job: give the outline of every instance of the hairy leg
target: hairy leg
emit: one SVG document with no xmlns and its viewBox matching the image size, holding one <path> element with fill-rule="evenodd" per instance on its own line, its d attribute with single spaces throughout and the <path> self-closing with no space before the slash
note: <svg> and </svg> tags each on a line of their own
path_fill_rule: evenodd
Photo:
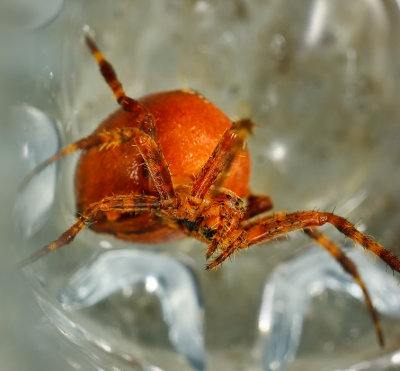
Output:
<svg viewBox="0 0 400 371">
<path fill-rule="evenodd" d="M 22 267 L 35 261 L 41 257 L 62 247 L 70 243 L 84 227 L 96 221 L 96 216 L 100 213 L 105 213 L 117 210 L 128 213 L 147 211 L 158 211 L 162 206 L 161 202 L 156 196 L 133 195 L 120 195 L 107 197 L 100 201 L 92 204 L 84 211 L 74 224 L 57 239 L 20 262 L 18 266 Z"/>
<path fill-rule="evenodd" d="M 244 136 L 239 134 L 239 141 L 236 143 L 234 143 L 229 153 L 227 154 L 223 164 L 221 161 L 222 167 L 213 184 L 214 189 L 219 189 L 228 175 L 234 160 L 238 155 L 240 151 L 245 145 L 245 136 L 252 132 L 252 130 L 255 125 L 251 119 L 240 119 L 240 120 L 233 122 L 230 129 L 231 130 L 239 132 L 243 130 Z M 214 161 L 218 162 L 218 157 Z M 222 142 L 223 138 L 219 141 Z"/>
<path fill-rule="evenodd" d="M 244 220 L 247 220 L 252 218 L 258 215 L 268 211 L 272 209 L 273 208 L 273 204 L 271 198 L 268 196 L 262 195 L 258 195 L 250 194 L 247 198 L 247 211 L 245 215 Z"/>
<path fill-rule="evenodd" d="M 383 346 L 384 342 L 383 335 L 378 315 L 372 304 L 371 299 L 363 281 L 360 276 L 356 267 L 352 261 L 344 254 L 338 246 L 321 233 L 317 231 L 313 227 L 321 226 L 327 223 L 332 225 L 345 235 L 361 245 L 368 250 L 372 252 L 383 260 L 394 270 L 400 273 L 400 262 L 395 256 L 385 249 L 379 244 L 360 232 L 348 221 L 344 218 L 331 213 L 320 212 L 316 211 L 303 211 L 305 212 L 283 213 L 279 213 L 261 218 L 256 220 L 242 223 L 241 228 L 243 234 L 229 246 L 223 250 L 221 254 L 208 264 L 207 269 L 213 268 L 219 265 L 237 250 L 247 248 L 257 243 L 273 241 L 290 232 L 297 230 L 302 230 L 322 246 L 336 259 L 346 272 L 350 274 L 362 290 L 368 308 L 372 318 L 380 345 Z"/>
<path fill-rule="evenodd" d="M 37 174 L 49 165 L 64 156 L 72 153 L 78 150 L 86 150 L 95 147 L 102 149 L 113 147 L 126 142 L 131 141 L 136 145 L 146 165 L 148 171 L 160 196 L 161 199 L 167 199 L 174 198 L 175 194 L 169 170 L 165 159 L 161 151 L 154 140 L 140 129 L 129 127 L 125 127 L 109 131 L 105 131 L 93 134 L 69 145 L 65 147 L 42 163 L 31 172 L 27 176 L 22 183 L 21 188 L 25 185 Z"/>
<path fill-rule="evenodd" d="M 113 67 L 105 58 L 93 40 L 87 35 L 85 37 L 86 42 L 98 65 L 102 75 L 112 91 L 118 103 L 124 110 L 137 114 L 138 118 L 138 122 L 141 122 L 141 129 L 154 139 L 156 136 L 156 132 L 154 118 L 140 102 L 127 96 L 126 95 L 121 83 L 117 77 L 116 73 Z"/>
<path fill-rule="evenodd" d="M 238 152 L 243 146 L 247 135 L 251 130 L 254 125 L 251 120 L 241 120 L 233 123 L 231 128 L 225 131 L 220 141 L 214 150 L 212 154 L 196 178 L 191 191 L 190 196 L 196 199 L 203 199 L 206 194 L 214 184 L 217 190 L 220 182 L 220 178 L 225 176 L 234 158 Z"/>
<path fill-rule="evenodd" d="M 377 335 L 380 346 L 384 346 L 384 339 L 383 334 L 377 312 L 373 306 L 370 296 L 366 287 L 355 265 L 338 246 L 324 235 L 315 229 L 308 228 L 304 230 L 305 234 L 306 234 L 313 239 L 320 245 L 324 248 L 333 256 L 346 272 L 352 276 L 354 280 L 360 287 L 363 293 L 365 300 L 367 306 L 373 321 Z"/>
<path fill-rule="evenodd" d="M 378 243 L 356 229 L 354 225 L 344 218 L 332 213 L 313 211 L 301 211 L 290 213 L 279 213 L 265 217 L 243 224 L 243 228 L 247 233 L 247 245 L 242 247 L 245 248 L 258 243 L 275 239 L 290 232 L 297 230 L 301 230 L 312 227 L 317 227 L 329 223 L 346 236 L 381 258 L 385 262 L 395 271 L 400 272 L 400 260 Z"/>
</svg>

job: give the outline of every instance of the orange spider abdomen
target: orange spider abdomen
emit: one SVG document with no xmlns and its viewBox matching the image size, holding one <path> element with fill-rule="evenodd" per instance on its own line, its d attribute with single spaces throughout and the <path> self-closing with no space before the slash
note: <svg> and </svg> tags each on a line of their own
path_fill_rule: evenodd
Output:
<svg viewBox="0 0 400 371">
<path fill-rule="evenodd" d="M 169 167 L 174 187 L 191 183 L 209 158 L 224 133 L 231 125 L 229 118 L 213 104 L 199 94 L 192 91 L 179 90 L 159 93 L 146 96 L 137 100 L 154 116 L 156 131 L 156 142 L 163 154 Z M 77 168 L 75 182 L 78 213 L 85 210 L 90 204 L 108 196 L 123 194 L 144 194 L 157 195 L 157 192 L 147 172 L 137 148 L 130 141 L 112 148 L 100 149 L 96 147 L 82 152 Z M 116 211 L 103 216 L 100 220 L 90 227 L 96 231 L 113 234 L 120 238 L 137 242 L 161 242 L 180 238 L 184 236 L 180 230 L 172 229 L 148 213 L 137 215 L 122 214 Z M 247 149 L 237 155 L 222 186 L 234 192 L 240 197 L 247 196 L 250 167 L 250 161 Z M 139 127 L 136 114 L 119 109 L 101 123 L 96 132 L 124 127 Z"/>
</svg>

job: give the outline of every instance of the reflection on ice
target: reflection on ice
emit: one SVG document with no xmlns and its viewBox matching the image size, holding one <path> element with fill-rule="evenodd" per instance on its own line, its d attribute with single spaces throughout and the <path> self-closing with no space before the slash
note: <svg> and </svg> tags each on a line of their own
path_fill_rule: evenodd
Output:
<svg viewBox="0 0 400 371">
<path fill-rule="evenodd" d="M 186 357 L 196 370 L 204 369 L 203 311 L 196 282 L 187 267 L 173 259 L 153 252 L 132 250 L 111 250 L 100 255 L 95 261 L 79 270 L 75 273 L 60 293 L 60 301 L 65 308 L 76 310 L 92 306 L 105 299 L 117 291 L 134 290 L 137 284 L 142 283 L 147 291 L 156 295 L 160 302 L 165 322 L 168 327 L 170 340 L 180 354 Z"/>
<path fill-rule="evenodd" d="M 325 252 L 319 249 L 313 249 L 282 266 L 278 267 L 264 288 L 259 317 L 260 344 L 262 349 L 263 365 L 265 370 L 285 370 L 289 362 L 294 359 L 300 340 L 303 322 L 310 300 L 327 289 L 345 292 L 349 295 L 360 300 L 364 300 L 361 289 L 348 274 L 344 273 L 340 265 Z M 400 319 L 400 287 L 397 278 L 390 272 L 386 272 L 384 268 L 364 252 L 353 248 L 348 254 L 357 264 L 360 273 L 370 293 L 375 307 L 379 313 Z M 372 361 L 386 366 L 393 365 L 393 354 Z M 362 366 L 353 369 L 384 369 L 384 368 L 372 368 L 370 362 L 364 362 Z M 365 368 L 365 363 L 369 365 Z"/>
<path fill-rule="evenodd" d="M 13 109 L 13 114 L 12 118 L 14 126 L 19 129 L 18 135 L 22 145 L 21 149 L 23 158 L 28 164 L 30 170 L 34 169 L 36 166 L 56 152 L 58 147 L 59 141 L 57 132 L 53 123 L 46 114 L 34 107 L 27 105 L 22 105 Z M 31 179 L 21 191 L 17 198 L 14 211 L 24 237 L 30 237 L 40 229 L 43 225 L 54 200 L 56 176 L 56 164 L 52 164 Z"/>
</svg>

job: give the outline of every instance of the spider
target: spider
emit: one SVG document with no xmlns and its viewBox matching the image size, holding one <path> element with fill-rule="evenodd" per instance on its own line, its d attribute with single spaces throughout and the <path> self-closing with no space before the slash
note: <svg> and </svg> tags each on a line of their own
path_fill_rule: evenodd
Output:
<svg viewBox="0 0 400 371">
<path fill-rule="evenodd" d="M 47 166 L 64 156 L 78 150 L 82 151 L 76 174 L 76 186 L 78 217 L 75 223 L 58 238 L 21 262 L 20 267 L 32 263 L 44 255 L 70 243 L 86 225 L 98 232 L 109 233 L 126 240 L 133 241 L 160 242 L 190 236 L 207 244 L 207 269 L 216 268 L 238 250 L 245 250 L 256 244 L 277 240 L 291 231 L 301 230 L 330 253 L 361 288 L 373 322 L 379 343 L 383 347 L 384 339 L 379 319 L 366 287 L 355 265 L 336 244 L 316 229 L 328 222 L 346 236 L 378 256 L 394 270 L 400 273 L 400 262 L 394 255 L 372 239 L 357 230 L 354 225 L 344 218 L 331 212 L 309 211 L 283 212 L 261 215 L 272 209 L 271 197 L 253 194 L 248 190 L 249 170 L 249 156 L 245 146 L 247 135 L 254 129 L 251 119 L 244 119 L 232 122 L 208 100 L 196 92 L 182 90 L 158 93 L 136 100 L 127 96 L 111 64 L 107 61 L 90 36 L 85 35 L 86 43 L 95 59 L 106 82 L 111 89 L 120 108 L 107 119 L 92 134 L 65 147 L 41 164 L 28 175 L 26 182 Z M 200 128 L 210 133 L 204 142 L 197 141 L 200 148 L 193 152 L 181 150 L 192 145 L 185 135 L 193 127 L 178 128 L 185 119 L 190 124 L 196 120 L 201 122 Z M 170 168 L 174 169 L 175 174 L 171 174 Z"/>
</svg>

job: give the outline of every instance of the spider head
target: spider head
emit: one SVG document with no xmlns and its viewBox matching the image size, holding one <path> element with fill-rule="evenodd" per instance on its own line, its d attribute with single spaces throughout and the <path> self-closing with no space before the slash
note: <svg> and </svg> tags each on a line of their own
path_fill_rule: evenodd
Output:
<svg viewBox="0 0 400 371">
<path fill-rule="evenodd" d="M 224 204 L 232 210 L 236 210 L 239 212 L 244 210 L 245 206 L 243 200 L 233 193 L 231 192 L 223 195 L 223 196 L 225 199 L 225 200 Z"/>
<path fill-rule="evenodd" d="M 217 235 L 221 236 L 226 234 L 227 232 L 238 228 L 240 222 L 244 216 L 246 211 L 246 208 L 243 200 L 232 192 L 226 191 L 218 194 L 213 194 L 210 198 L 207 206 L 202 210 L 201 214 L 197 219 L 195 223 L 196 224 L 198 233 L 204 237 L 208 241 L 213 240 Z"/>
</svg>

